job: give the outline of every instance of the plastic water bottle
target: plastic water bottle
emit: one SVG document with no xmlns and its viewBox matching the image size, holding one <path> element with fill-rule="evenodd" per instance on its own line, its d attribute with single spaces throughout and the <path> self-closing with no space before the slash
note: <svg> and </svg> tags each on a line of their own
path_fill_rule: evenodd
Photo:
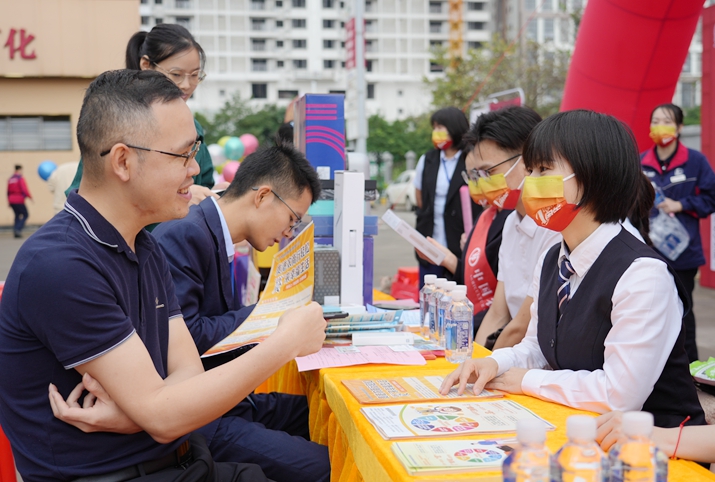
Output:
<svg viewBox="0 0 715 482">
<path fill-rule="evenodd" d="M 543 422 L 533 418 L 525 418 L 517 421 L 517 439 L 519 443 L 519 447 L 512 451 L 504 461 L 502 468 L 503 482 L 550 482 L 551 467 L 550 469 L 551 454 L 544 444 L 546 436 L 546 428 Z"/>
<path fill-rule="evenodd" d="M 651 182 L 655 192 L 655 196 L 654 205 L 656 207 L 664 201 L 666 197 L 663 192 L 662 188 L 655 183 Z"/>
<path fill-rule="evenodd" d="M 451 292 L 458 284 L 454 281 L 448 281 L 443 288 L 444 292 L 438 301 L 437 308 L 436 337 L 437 345 L 444 346 L 444 323 L 446 310 L 451 306 Z"/>
<path fill-rule="evenodd" d="M 452 363 L 459 364 L 471 358 L 473 347 L 473 305 L 466 297 L 466 286 L 460 284 L 451 292 L 451 305 L 446 315 L 444 334 L 445 354 L 446 360 Z"/>
<path fill-rule="evenodd" d="M 424 285 L 419 295 L 420 325 L 420 334 L 425 338 L 429 336 L 429 320 L 427 317 L 429 314 L 428 305 L 429 307 L 429 296 L 433 291 L 435 286 L 434 286 L 437 276 L 435 275 L 424 275 Z"/>
<path fill-rule="evenodd" d="M 557 453 L 554 458 L 555 463 L 552 472 L 552 481 L 557 482 L 607 482 L 609 470 L 608 459 L 595 440 L 597 429 L 595 418 L 583 415 L 578 415 L 567 418 L 567 435 L 569 440 Z"/>
<path fill-rule="evenodd" d="M 439 300 L 444 293 L 444 288 L 448 281 L 444 278 L 437 278 L 433 290 L 428 299 L 429 323 L 429 336 L 430 340 L 436 343 L 439 333 L 435 330 L 437 329 L 438 305 Z"/>
<path fill-rule="evenodd" d="M 653 414 L 646 412 L 627 412 L 623 414 L 622 427 L 626 440 L 622 443 L 615 445 L 609 452 L 609 457 L 611 476 L 611 482 L 667 482 L 668 468 L 668 457 L 650 441 L 654 423 Z"/>
</svg>

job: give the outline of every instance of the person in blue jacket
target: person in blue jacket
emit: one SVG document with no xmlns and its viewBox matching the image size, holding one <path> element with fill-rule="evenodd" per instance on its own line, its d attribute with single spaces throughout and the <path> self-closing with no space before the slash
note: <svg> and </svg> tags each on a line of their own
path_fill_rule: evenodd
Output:
<svg viewBox="0 0 715 482">
<path fill-rule="evenodd" d="M 705 263 L 699 228 L 699 219 L 706 217 L 715 211 L 715 175 L 706 157 L 700 152 L 686 147 L 679 140 L 684 118 L 681 108 L 673 104 L 658 105 L 652 112 L 650 135 L 656 145 L 641 154 L 642 169 L 656 189 L 661 188 L 664 198 L 660 199 L 656 197 L 656 207 L 668 214 L 675 215 L 685 228 L 690 236 L 690 244 L 671 264 L 685 286 L 692 305 L 692 294 L 694 287 L 694 280 L 699 267 Z M 686 351 L 691 362 L 698 359 L 694 313 L 691 309 L 684 317 L 686 332 Z"/>
</svg>

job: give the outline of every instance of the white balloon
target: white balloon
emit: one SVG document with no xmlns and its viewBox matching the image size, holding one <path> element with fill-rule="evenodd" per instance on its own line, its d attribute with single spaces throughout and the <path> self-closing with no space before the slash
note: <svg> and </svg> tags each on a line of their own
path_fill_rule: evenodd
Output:
<svg viewBox="0 0 715 482">
<path fill-rule="evenodd" d="M 217 144 L 211 144 L 208 146 L 208 150 L 211 156 L 213 166 L 216 167 L 222 165 L 226 161 L 226 157 L 224 152 L 224 148 Z"/>
</svg>

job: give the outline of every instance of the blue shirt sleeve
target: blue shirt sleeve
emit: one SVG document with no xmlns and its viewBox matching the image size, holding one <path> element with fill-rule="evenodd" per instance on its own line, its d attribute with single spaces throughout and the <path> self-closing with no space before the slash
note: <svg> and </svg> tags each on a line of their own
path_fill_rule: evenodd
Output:
<svg viewBox="0 0 715 482">
<path fill-rule="evenodd" d="M 417 165 L 415 169 L 415 176 L 413 182 L 416 189 L 421 190 L 422 188 L 422 177 L 424 169 L 425 155 L 424 153 L 419 159 Z"/>
</svg>

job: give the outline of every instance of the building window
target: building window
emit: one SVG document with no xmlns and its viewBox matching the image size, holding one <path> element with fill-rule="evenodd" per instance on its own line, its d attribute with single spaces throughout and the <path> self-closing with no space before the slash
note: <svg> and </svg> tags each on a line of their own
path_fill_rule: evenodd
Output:
<svg viewBox="0 0 715 482">
<path fill-rule="evenodd" d="M 536 4 L 535 6 L 536 0 L 524 0 L 524 7 L 525 11 L 530 12 L 534 11 L 536 6 Z"/>
<path fill-rule="evenodd" d="M 294 49 L 306 49 L 307 47 L 307 40 L 303 39 L 296 39 L 292 40 L 292 45 Z"/>
<path fill-rule="evenodd" d="M 479 41 L 469 41 L 468 44 L 468 49 L 479 49 L 483 47 L 483 43 Z"/>
<path fill-rule="evenodd" d="M 295 59 L 291 62 L 293 62 L 293 67 L 296 69 L 307 69 L 307 60 L 303 59 Z"/>
<path fill-rule="evenodd" d="M 253 83 L 252 86 L 252 98 L 257 99 L 267 99 L 267 83 Z"/>
<path fill-rule="evenodd" d="M 304 19 L 292 19 L 292 27 L 295 28 L 306 28 L 306 20 Z"/>
<path fill-rule="evenodd" d="M 430 21 L 429 26 L 429 32 L 432 33 L 442 33 L 442 22 L 440 21 Z M 469 22 L 472 23 L 474 22 Z"/>
<path fill-rule="evenodd" d="M 251 60 L 252 64 L 252 71 L 259 72 L 263 72 L 267 71 L 268 62 L 267 59 L 253 59 Z"/>
<path fill-rule="evenodd" d="M 278 28 L 282 28 L 283 26 L 283 21 L 281 20 L 276 20 L 276 27 Z"/>
<path fill-rule="evenodd" d="M 434 63 L 435 62 L 430 62 L 430 72 L 443 72 L 444 69 L 442 65 Z"/>
<path fill-rule="evenodd" d="M 282 8 L 283 7 L 283 3 L 282 0 L 276 0 L 275 2 L 275 6 L 278 8 Z"/>
<path fill-rule="evenodd" d="M 334 40 L 323 40 L 323 48 L 326 49 L 333 49 L 334 47 Z"/>
<path fill-rule="evenodd" d="M 182 26 L 188 30 L 191 30 L 191 18 L 189 17 L 176 17 L 175 22 L 177 24 Z"/>
<path fill-rule="evenodd" d="M 441 47 L 443 44 L 444 43 L 440 40 L 430 40 L 429 43 L 431 48 L 434 47 Z"/>
<path fill-rule="evenodd" d="M 543 0 L 541 6 L 541 11 L 544 12 L 549 12 L 553 11 L 553 5 L 552 0 Z"/>
<path fill-rule="evenodd" d="M 485 24 L 485 22 L 470 22 L 472 21 L 468 22 L 468 30 L 484 30 Z"/>
<path fill-rule="evenodd" d="M 544 41 L 554 41 L 554 18 L 548 18 L 543 20 L 544 37 Z"/>
<path fill-rule="evenodd" d="M 324 69 L 333 69 L 334 67 L 334 60 L 323 60 L 323 65 Z"/>
<path fill-rule="evenodd" d="M 696 94 L 695 83 L 691 82 L 682 82 L 681 85 L 681 93 L 682 99 L 681 106 L 684 108 L 690 108 L 696 106 L 696 100 L 695 96 Z"/>
<path fill-rule="evenodd" d="M 527 39 L 532 40 L 537 40 L 538 32 L 538 26 L 536 21 L 535 19 L 530 21 L 529 21 L 527 26 L 526 35 Z"/>
<path fill-rule="evenodd" d="M 345 22 L 341 21 L 340 24 L 340 28 L 345 28 Z"/>
<path fill-rule="evenodd" d="M 365 12 L 369 13 L 370 12 L 374 12 L 375 10 L 375 5 L 373 1 L 371 0 L 366 0 L 365 3 Z"/>
<path fill-rule="evenodd" d="M 372 72 L 373 70 L 373 65 L 375 61 L 371 60 L 366 60 L 366 71 L 368 72 Z"/>
<path fill-rule="evenodd" d="M 334 0 L 322 0 L 323 8 L 327 9 L 334 8 L 335 3 Z"/>
<path fill-rule="evenodd" d="M 141 16 L 141 25 L 146 26 L 148 26 L 150 23 L 150 17 L 148 16 Z"/>
<path fill-rule="evenodd" d="M 226 93 L 224 89 L 220 89 L 219 92 L 219 96 L 224 97 Z"/>
<path fill-rule="evenodd" d="M 262 31 L 266 30 L 266 20 L 264 19 L 259 19 L 253 18 L 255 19 L 251 19 L 251 26 L 252 30 L 257 31 Z"/>
<path fill-rule="evenodd" d="M 157 18 L 156 17 L 155 22 L 156 25 L 163 24 L 163 18 Z"/>
<path fill-rule="evenodd" d="M 265 51 L 266 49 L 266 40 L 264 39 L 253 39 L 251 40 L 252 46 L 252 50 L 255 51 Z"/>
<path fill-rule="evenodd" d="M 468 10 L 471 11 L 480 11 L 484 10 L 484 3 L 480 2 L 468 2 Z"/>
<path fill-rule="evenodd" d="M 283 68 L 284 66 L 284 61 L 282 60 L 278 60 L 276 63 L 277 68 Z"/>
<path fill-rule="evenodd" d="M 436 14 L 441 14 L 442 12 L 442 2 L 440 1 L 430 1 L 429 4 L 429 13 Z"/>
<path fill-rule="evenodd" d="M 345 48 L 345 42 L 343 41 L 341 41 L 340 46 L 341 44 L 341 48 Z"/>
<path fill-rule="evenodd" d="M 341 67 L 344 68 L 345 68 L 346 63 L 345 61 L 341 61 Z"/>
<path fill-rule="evenodd" d="M 143 4 L 147 4 L 149 3 L 148 0 L 140 0 L 140 3 Z"/>
<path fill-rule="evenodd" d="M 276 47 L 278 48 L 282 48 L 283 46 L 284 45 L 282 40 L 277 40 L 276 43 Z"/>
<path fill-rule="evenodd" d="M 374 52 L 377 50 L 376 47 L 376 43 L 378 43 L 374 40 L 366 40 L 365 43 L 365 48 L 366 52 Z"/>
<path fill-rule="evenodd" d="M 369 33 L 373 33 L 376 32 L 377 28 L 377 21 L 375 20 L 367 20 L 365 23 L 365 31 Z M 340 26 L 344 27 L 344 22 L 342 22 Z"/>
<path fill-rule="evenodd" d="M 266 8 L 266 4 L 265 0 L 251 0 L 250 7 L 251 10 L 265 10 Z"/>
<path fill-rule="evenodd" d="M 306 1 L 304 0 L 292 0 L 292 6 L 295 8 L 305 8 L 306 6 Z"/>
<path fill-rule="evenodd" d="M 278 93 L 278 98 L 281 99 L 292 99 L 298 96 L 299 92 L 298 90 L 279 90 Z"/>
<path fill-rule="evenodd" d="M 329 90 L 329 93 L 332 94 L 340 94 L 345 95 L 346 91 L 344 90 Z"/>
<path fill-rule="evenodd" d="M 367 99 L 375 99 L 375 84 L 367 84 Z"/>
<path fill-rule="evenodd" d="M 324 19 L 323 22 L 323 28 L 326 29 L 330 29 L 334 28 L 335 21 L 333 20 Z"/>
<path fill-rule="evenodd" d="M 163 4 L 163 0 L 155 0 L 155 4 L 159 5 L 162 4 Z"/>
<path fill-rule="evenodd" d="M 72 150 L 72 136 L 70 116 L 13 116 L 11 117 L 0 117 L 0 151 L 47 151 Z"/>
<path fill-rule="evenodd" d="M 398 90 L 397 93 L 399 97 L 403 96 L 403 92 L 402 90 Z"/>
<path fill-rule="evenodd" d="M 682 73 L 691 73 L 691 57 L 689 53 L 686 57 L 682 70 Z"/>
</svg>

